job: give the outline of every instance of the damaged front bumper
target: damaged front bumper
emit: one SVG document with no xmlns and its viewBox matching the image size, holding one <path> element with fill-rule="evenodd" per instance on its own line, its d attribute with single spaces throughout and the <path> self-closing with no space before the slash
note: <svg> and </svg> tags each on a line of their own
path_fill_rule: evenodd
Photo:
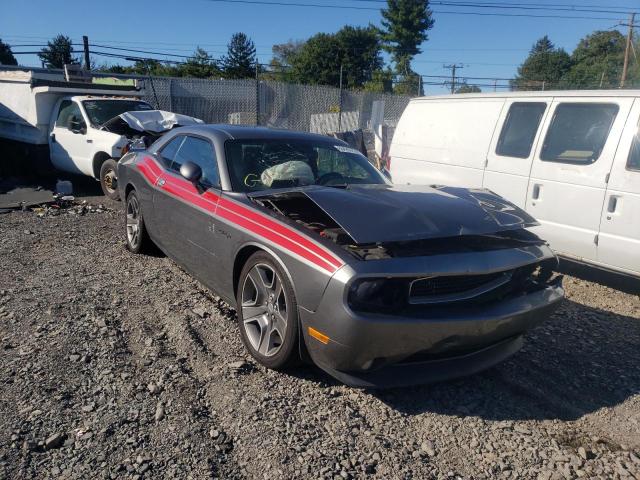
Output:
<svg viewBox="0 0 640 480">
<path fill-rule="evenodd" d="M 348 299 L 349 286 L 358 278 L 381 275 L 384 270 L 388 278 L 412 277 L 428 271 L 430 275 L 477 275 L 510 270 L 552 259 L 554 254 L 544 245 L 503 251 L 438 256 L 363 263 L 368 272 L 341 272 L 331 280 L 316 311 L 300 310 L 301 323 L 307 349 L 314 363 L 346 384 L 359 387 L 389 387 L 434 382 L 472 374 L 490 367 L 516 352 L 522 346 L 522 334 L 550 317 L 564 296 L 560 278 L 483 303 L 468 301 L 416 306 L 398 311 L 372 312 L 354 311 Z"/>
</svg>

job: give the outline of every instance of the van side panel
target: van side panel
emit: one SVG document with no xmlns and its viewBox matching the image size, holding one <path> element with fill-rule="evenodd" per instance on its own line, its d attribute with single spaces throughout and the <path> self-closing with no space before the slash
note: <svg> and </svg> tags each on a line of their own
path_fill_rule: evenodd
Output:
<svg viewBox="0 0 640 480">
<path fill-rule="evenodd" d="M 440 184 L 470 187 L 482 187 L 482 179 L 487 154 L 504 102 L 503 98 L 476 98 L 472 99 L 440 99 L 436 100 L 418 99 L 411 101 L 407 107 L 396 129 L 390 151 L 392 175 L 395 183 L 428 184 Z"/>
</svg>

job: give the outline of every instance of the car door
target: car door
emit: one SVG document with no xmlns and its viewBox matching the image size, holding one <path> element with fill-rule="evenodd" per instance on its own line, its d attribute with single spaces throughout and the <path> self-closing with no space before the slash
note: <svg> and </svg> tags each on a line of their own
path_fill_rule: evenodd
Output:
<svg viewBox="0 0 640 480">
<path fill-rule="evenodd" d="M 608 182 L 601 219 L 597 250 L 598 263 L 610 268 L 627 272 L 636 275 L 640 275 L 640 101 L 636 100 L 633 107 L 619 145 Z"/>
<path fill-rule="evenodd" d="M 50 155 L 53 165 L 58 169 L 73 173 L 84 174 L 88 173 L 81 170 L 79 166 L 91 164 L 89 157 L 91 154 L 92 146 L 87 140 L 87 125 L 80 108 L 79 105 L 71 100 L 63 100 L 59 105 L 56 119 L 49 138 L 50 151 Z"/>
<path fill-rule="evenodd" d="M 216 288 L 219 283 L 217 272 L 220 261 L 216 247 L 215 236 L 216 221 L 214 215 L 220 195 L 220 178 L 214 146 L 209 139 L 193 135 L 180 135 L 166 145 L 160 152 L 165 162 L 171 157 L 171 161 L 167 169 L 160 177 L 157 183 L 158 187 L 154 197 L 154 217 L 164 231 L 161 235 L 163 245 L 176 260 L 199 279 L 212 288 Z M 180 168 L 187 160 L 200 166 L 202 173 L 200 181 L 195 184 L 188 181 L 179 174 Z"/>
<path fill-rule="evenodd" d="M 500 135 L 494 135 L 487 157 L 486 166 L 483 179 L 483 186 L 504 197 L 523 209 L 526 201 L 527 190 L 534 152 L 534 147 L 537 142 L 540 132 L 543 119 L 552 98 L 507 99 L 498 124 L 501 125 Z"/>
<path fill-rule="evenodd" d="M 545 121 L 544 140 L 538 143 L 535 159 L 533 163 L 526 201 L 526 210 L 540 222 L 540 226 L 533 229 L 548 242 L 558 253 L 581 260 L 596 261 L 597 255 L 596 245 L 601 213 L 605 195 L 606 184 L 621 133 L 625 124 L 632 102 L 629 98 L 569 98 L 555 98 Z"/>
</svg>

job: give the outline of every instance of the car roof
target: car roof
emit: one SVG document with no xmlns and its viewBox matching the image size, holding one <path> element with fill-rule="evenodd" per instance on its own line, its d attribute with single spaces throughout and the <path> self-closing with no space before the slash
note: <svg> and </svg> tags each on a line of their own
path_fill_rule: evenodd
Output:
<svg viewBox="0 0 640 480">
<path fill-rule="evenodd" d="M 277 139 L 319 141 L 336 144 L 346 144 L 342 141 L 338 139 L 324 135 L 297 131 L 264 127 L 220 124 L 206 124 L 204 125 L 195 125 L 177 128 L 173 131 L 177 134 L 181 134 L 192 133 L 212 137 L 220 141 L 232 139 L 250 139 L 254 140 L 261 139 Z"/>
<path fill-rule="evenodd" d="M 489 93 L 482 92 L 447 95 L 434 95 L 411 98 L 411 103 L 427 102 L 433 100 L 461 100 L 473 98 L 483 99 L 524 98 L 549 97 L 573 97 L 578 98 L 601 97 L 640 97 L 640 90 L 624 89 L 619 90 L 555 90 L 533 91 L 516 91 Z"/>
</svg>

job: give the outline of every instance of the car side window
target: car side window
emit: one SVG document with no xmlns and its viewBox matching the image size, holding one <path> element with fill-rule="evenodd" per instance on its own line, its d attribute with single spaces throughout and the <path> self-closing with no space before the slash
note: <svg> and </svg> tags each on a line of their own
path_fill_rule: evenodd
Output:
<svg viewBox="0 0 640 480">
<path fill-rule="evenodd" d="M 639 137 L 640 133 L 640 129 L 634 136 L 628 158 L 626 168 L 629 170 L 640 171 L 640 139 Z"/>
<path fill-rule="evenodd" d="M 602 103 L 564 103 L 557 106 L 543 145 L 540 157 L 543 161 L 577 164 L 592 164 L 600 157 L 619 109 L 618 105 Z"/>
<path fill-rule="evenodd" d="M 510 107 L 502 129 L 496 149 L 496 155 L 503 156 L 521 158 L 528 158 L 530 154 L 537 131 L 546 108 L 547 104 L 542 102 L 515 102 Z"/>
<path fill-rule="evenodd" d="M 182 143 L 186 137 L 183 135 L 178 135 L 166 144 L 160 151 L 160 156 L 162 161 L 166 168 L 170 168 L 171 165 Z"/>
<path fill-rule="evenodd" d="M 82 114 L 78 105 L 72 101 L 68 100 L 61 101 L 60 107 L 56 121 L 56 127 L 63 128 L 69 128 L 71 124 L 71 119 L 75 116 L 80 123 L 80 125 L 84 124 L 84 120 Z"/>
<path fill-rule="evenodd" d="M 189 161 L 199 165 L 203 173 L 200 182 L 206 186 L 219 187 L 220 183 L 216 158 L 212 143 L 204 139 L 191 136 L 187 136 L 184 141 L 180 146 L 171 164 L 170 169 L 179 172 L 180 168 L 185 162 Z"/>
</svg>

